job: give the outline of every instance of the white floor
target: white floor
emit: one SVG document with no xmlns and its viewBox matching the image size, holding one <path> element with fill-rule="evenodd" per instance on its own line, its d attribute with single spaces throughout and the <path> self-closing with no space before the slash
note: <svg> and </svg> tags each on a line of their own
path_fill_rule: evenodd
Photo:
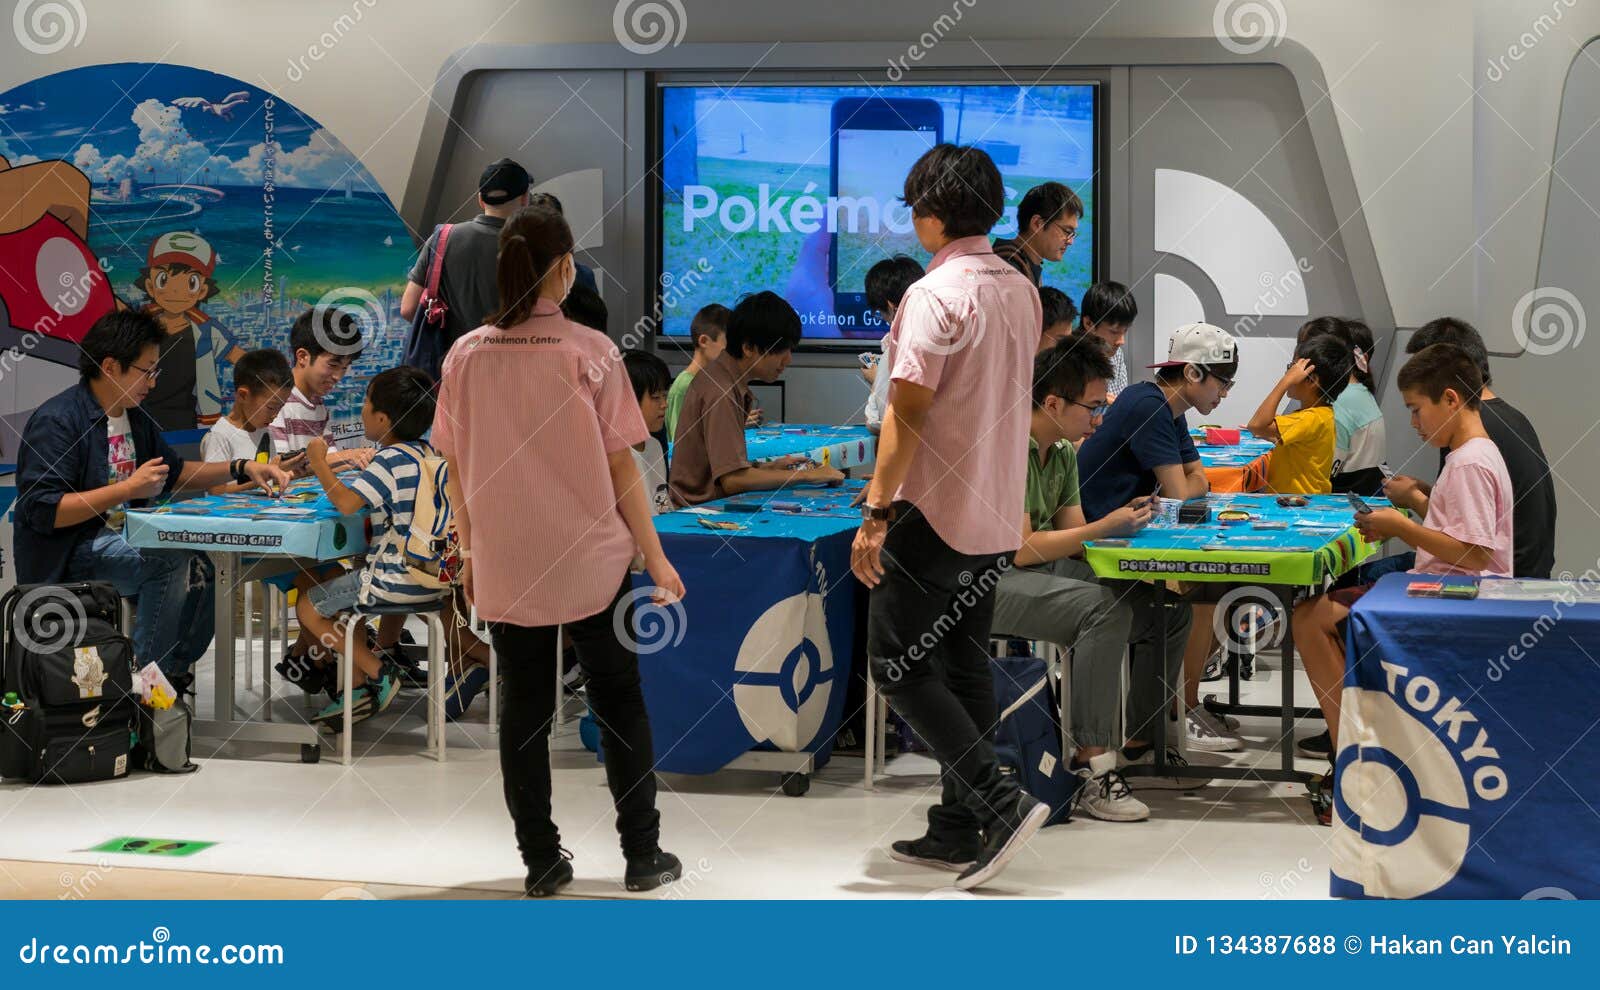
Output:
<svg viewBox="0 0 1600 990">
<path fill-rule="evenodd" d="M 213 755 L 196 739 L 199 772 L 184 776 L 140 775 L 131 779 L 76 787 L 0 786 L 0 859 L 149 867 L 346 881 L 350 883 L 517 892 L 522 874 L 502 796 L 495 736 L 486 732 L 486 699 L 477 701 L 467 724 L 451 727 L 449 758 L 443 765 L 421 755 L 422 709 L 401 711 L 414 697 L 402 695 L 390 712 L 357 727 L 357 764 L 302 764 L 289 747 L 233 746 Z M 860 759 L 840 758 L 814 778 L 809 795 L 795 799 L 780 794 L 775 773 L 726 772 L 708 777 L 663 776 L 660 798 L 664 846 L 684 860 L 685 881 L 648 896 L 722 898 L 966 897 L 948 886 L 952 875 L 894 863 L 883 852 L 889 840 L 921 835 L 926 807 L 938 796 L 933 764 L 920 756 L 896 758 L 874 792 L 863 789 Z M 1191 793 L 1141 790 L 1154 815 L 1144 823 L 1106 823 L 1083 817 L 1041 833 L 986 896 L 1097 898 L 1326 898 L 1331 830 L 1315 825 L 1301 785 L 1220 784 Z M 622 897 L 622 868 L 602 769 L 578 741 L 574 711 L 554 740 L 556 816 L 577 872 L 575 896 Z M 84 851 L 116 835 L 213 841 L 219 844 L 188 858 L 115 857 Z M 1243 733 L 1253 746 L 1239 760 L 1276 766 L 1277 719 L 1244 719 Z M 1276 670 L 1260 670 L 1245 686 L 1245 699 L 1273 703 L 1279 692 Z M 279 684 L 274 716 L 288 720 L 303 712 L 298 693 Z M 209 660 L 200 668 L 202 713 L 209 713 Z M 1297 673 L 1297 696 L 1304 705 L 1310 690 Z M 404 896 L 405 887 L 382 886 L 380 896 Z M 260 694 L 241 690 L 240 703 L 259 704 Z M 1321 730 L 1316 722 L 1296 728 L 1300 735 Z"/>
</svg>

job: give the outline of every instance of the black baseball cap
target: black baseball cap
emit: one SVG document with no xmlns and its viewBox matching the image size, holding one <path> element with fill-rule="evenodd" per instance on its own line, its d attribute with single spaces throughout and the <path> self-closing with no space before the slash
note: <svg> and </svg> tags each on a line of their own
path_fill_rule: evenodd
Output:
<svg viewBox="0 0 1600 990">
<path fill-rule="evenodd" d="M 503 158 L 488 165 L 481 174 L 479 184 L 479 193 L 484 202 L 494 205 L 499 205 L 521 196 L 529 189 L 531 180 L 527 171 L 518 163 L 509 158 Z"/>
</svg>

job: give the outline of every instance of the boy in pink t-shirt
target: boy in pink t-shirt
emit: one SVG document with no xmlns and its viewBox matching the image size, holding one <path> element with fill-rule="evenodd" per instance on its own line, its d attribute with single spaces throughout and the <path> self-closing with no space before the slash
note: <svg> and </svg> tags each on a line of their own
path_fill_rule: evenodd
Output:
<svg viewBox="0 0 1600 990">
<path fill-rule="evenodd" d="M 1479 366 L 1464 350 L 1441 343 L 1417 352 L 1400 371 L 1397 380 L 1416 431 L 1429 445 L 1451 450 L 1430 496 L 1420 496 L 1405 506 L 1417 519 L 1395 509 L 1378 509 L 1356 515 L 1356 525 L 1369 540 L 1400 539 L 1418 551 L 1412 573 L 1447 575 L 1511 575 L 1513 550 L 1512 487 L 1504 460 L 1484 428 L 1479 410 L 1483 382 Z M 1360 585 L 1313 597 L 1297 606 L 1293 619 L 1294 639 L 1328 724 L 1331 754 L 1336 754 L 1345 661 L 1343 624 L 1352 606 L 1371 585 Z"/>
<path fill-rule="evenodd" d="M 1041 327 L 1041 303 L 1032 282 L 994 254 L 986 235 L 1004 210 L 1003 182 L 991 159 L 978 148 L 941 144 L 929 150 L 912 168 L 903 187 L 918 239 L 934 256 L 924 277 L 905 291 L 891 330 L 892 378 L 874 476 L 865 497 L 864 520 L 852 548 L 852 570 L 871 590 L 866 648 L 877 686 L 939 759 L 944 783 L 943 800 L 930 810 L 927 835 L 890 844 L 891 858 L 957 872 L 956 887 L 970 889 L 991 880 L 1042 825 L 1051 812 L 999 769 L 990 738 L 998 717 L 987 651 L 994 610 L 994 589 L 1020 544 L 1027 464 L 1017 452 L 1026 450 L 1031 412 L 1032 361 Z"/>
</svg>

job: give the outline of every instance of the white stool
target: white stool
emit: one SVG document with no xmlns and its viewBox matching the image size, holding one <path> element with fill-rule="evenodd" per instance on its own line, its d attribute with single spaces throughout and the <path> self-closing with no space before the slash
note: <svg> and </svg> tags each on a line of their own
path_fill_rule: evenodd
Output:
<svg viewBox="0 0 1600 990">
<path fill-rule="evenodd" d="M 429 625 L 426 748 L 436 760 L 443 762 L 446 756 L 444 705 L 444 674 L 447 663 L 445 635 L 440 613 L 447 599 L 442 596 L 434 601 L 400 605 L 382 604 L 358 605 L 348 616 L 345 631 L 345 647 L 340 661 L 345 703 L 342 718 L 341 763 L 352 764 L 354 709 L 350 702 L 354 688 L 354 669 L 353 656 L 357 619 L 379 617 L 392 614 L 421 616 Z"/>
</svg>

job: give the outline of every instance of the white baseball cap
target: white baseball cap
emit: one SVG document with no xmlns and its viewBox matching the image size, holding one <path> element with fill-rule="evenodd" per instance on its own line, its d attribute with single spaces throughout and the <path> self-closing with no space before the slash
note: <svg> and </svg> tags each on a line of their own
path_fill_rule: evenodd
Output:
<svg viewBox="0 0 1600 990">
<path fill-rule="evenodd" d="M 1150 365 L 1149 368 L 1173 367 L 1191 364 L 1202 365 L 1234 363 L 1237 359 L 1237 342 L 1231 335 L 1217 326 L 1205 323 L 1189 323 L 1175 330 L 1169 340 L 1169 352 L 1167 360 Z"/>
</svg>

